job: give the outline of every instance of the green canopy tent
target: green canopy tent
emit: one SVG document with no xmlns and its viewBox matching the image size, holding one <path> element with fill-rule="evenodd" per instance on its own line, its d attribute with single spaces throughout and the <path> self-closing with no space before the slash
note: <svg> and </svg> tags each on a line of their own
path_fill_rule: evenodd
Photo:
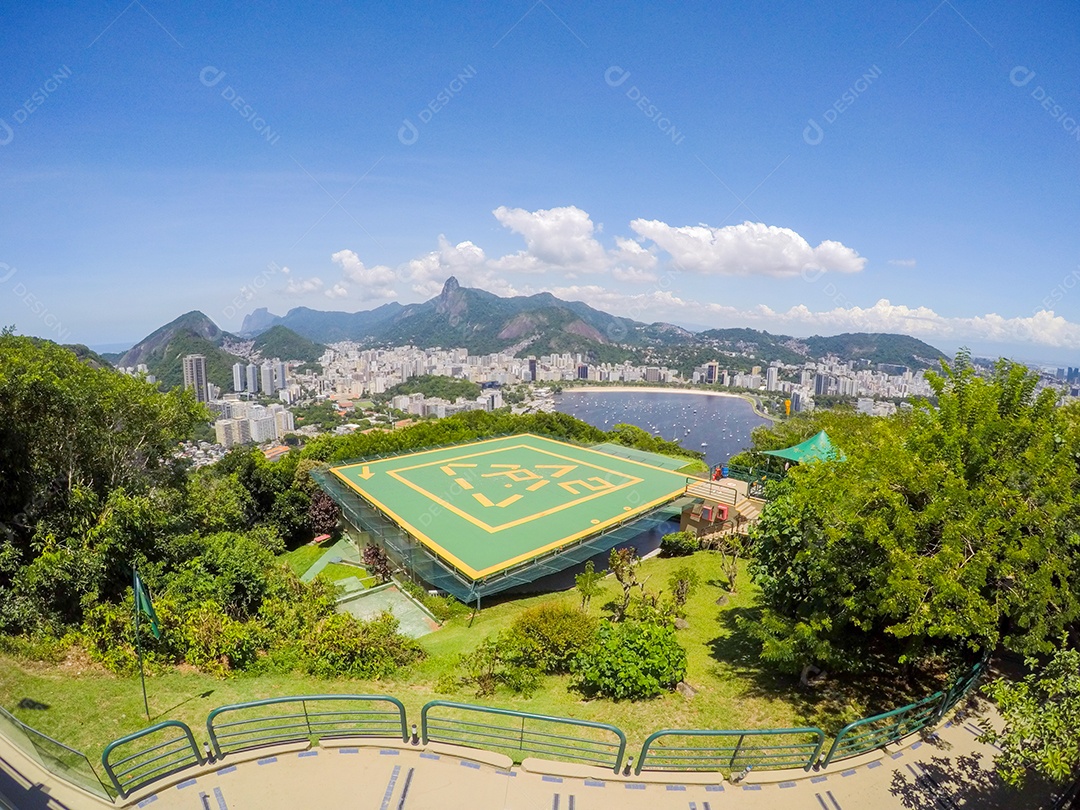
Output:
<svg viewBox="0 0 1080 810">
<path fill-rule="evenodd" d="M 804 463 L 814 461 L 845 460 L 845 455 L 832 444 L 826 432 L 823 430 L 813 436 L 794 446 L 779 450 L 763 451 L 763 454 L 780 458 L 797 463 Z"/>
</svg>

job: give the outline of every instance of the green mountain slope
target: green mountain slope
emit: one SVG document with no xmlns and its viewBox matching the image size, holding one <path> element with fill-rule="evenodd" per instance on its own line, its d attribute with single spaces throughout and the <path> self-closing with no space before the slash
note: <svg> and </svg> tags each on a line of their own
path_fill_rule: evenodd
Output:
<svg viewBox="0 0 1080 810">
<path fill-rule="evenodd" d="M 568 353 L 585 355 L 588 362 L 620 362 L 626 360 L 676 367 L 685 372 L 706 361 L 723 358 L 724 366 L 740 369 L 773 361 L 797 365 L 832 353 L 843 360 L 904 365 L 913 368 L 933 367 L 944 354 L 922 341 L 903 335 L 854 333 L 829 337 L 798 338 L 746 328 L 716 328 L 696 333 L 664 322 L 648 324 L 604 312 L 582 303 L 562 300 L 549 293 L 504 298 L 483 290 L 462 287 L 450 276 L 438 296 L 425 302 L 403 306 L 395 302 L 357 313 L 325 312 L 299 307 L 280 318 L 261 308 L 245 318 L 245 331 L 266 333 L 281 325 L 317 344 L 348 339 L 373 346 L 464 347 L 473 355 L 513 349 L 518 356 Z"/>
<path fill-rule="evenodd" d="M 297 333 L 291 329 L 279 323 L 258 335 L 254 340 L 253 347 L 264 359 L 278 358 L 287 361 L 298 361 L 308 363 L 316 362 L 326 349 L 324 345 L 315 342 Z"/>
<path fill-rule="evenodd" d="M 941 351 L 916 338 L 900 334 L 878 333 L 845 333 L 829 337 L 816 336 L 806 339 L 805 343 L 816 356 L 832 354 L 851 360 L 866 360 L 872 363 L 881 363 L 903 365 L 915 368 L 937 367 L 938 359 L 948 359 Z"/>
<path fill-rule="evenodd" d="M 167 388 L 183 385 L 182 357 L 189 354 L 203 354 L 206 358 L 208 380 L 224 390 L 231 390 L 232 380 L 231 366 L 243 360 L 219 348 L 229 334 L 219 329 L 204 313 L 193 311 L 183 315 L 152 333 L 135 345 L 117 361 L 117 366 L 134 366 L 146 364 L 150 373 L 156 376 L 160 384 Z"/>
</svg>

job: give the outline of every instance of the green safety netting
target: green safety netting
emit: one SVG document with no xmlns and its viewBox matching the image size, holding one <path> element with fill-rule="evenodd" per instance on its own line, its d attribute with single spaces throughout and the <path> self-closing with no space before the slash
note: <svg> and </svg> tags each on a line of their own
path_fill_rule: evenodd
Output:
<svg viewBox="0 0 1080 810">
<path fill-rule="evenodd" d="M 803 463 L 812 461 L 845 460 L 844 454 L 832 444 L 826 432 L 823 430 L 813 436 L 794 446 L 779 450 L 763 451 L 765 455 L 770 455 L 799 463 Z"/>
</svg>

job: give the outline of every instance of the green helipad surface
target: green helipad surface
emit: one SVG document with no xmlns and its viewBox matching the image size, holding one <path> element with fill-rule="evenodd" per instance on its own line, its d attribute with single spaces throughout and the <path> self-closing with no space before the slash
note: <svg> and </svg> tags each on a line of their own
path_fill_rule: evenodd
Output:
<svg viewBox="0 0 1080 810">
<path fill-rule="evenodd" d="M 524 434 L 333 468 L 332 472 L 366 500 L 371 502 L 441 558 L 475 580 L 576 541 L 678 497 L 685 491 L 686 476 L 640 462 L 528 434 Z"/>
</svg>

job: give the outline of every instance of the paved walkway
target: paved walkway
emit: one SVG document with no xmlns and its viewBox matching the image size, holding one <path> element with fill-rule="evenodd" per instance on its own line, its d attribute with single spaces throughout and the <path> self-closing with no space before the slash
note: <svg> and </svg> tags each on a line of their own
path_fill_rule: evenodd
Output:
<svg viewBox="0 0 1080 810">
<path fill-rule="evenodd" d="M 313 748 L 300 744 L 229 756 L 218 763 L 185 772 L 133 796 L 126 806 L 161 810 L 296 810 L 300 808 L 371 808 L 375 810 L 488 810 L 519 808 L 542 810 L 597 810 L 601 808 L 707 810 L 730 808 L 790 808 L 794 810 L 857 810 L 977 808 L 985 810 L 1049 810 L 1053 792 L 1038 784 L 1019 794 L 1004 787 L 992 776 L 993 747 L 976 742 L 975 718 L 965 718 L 940 728 L 936 738 L 850 760 L 821 772 L 762 772 L 737 785 L 716 780 L 716 774 L 679 774 L 626 777 L 602 769 L 531 760 L 513 768 L 499 755 L 448 746 L 413 747 L 399 742 L 345 741 Z M 0 805 L 37 810 L 100 810 L 105 804 L 59 783 L 0 737 Z"/>
</svg>

